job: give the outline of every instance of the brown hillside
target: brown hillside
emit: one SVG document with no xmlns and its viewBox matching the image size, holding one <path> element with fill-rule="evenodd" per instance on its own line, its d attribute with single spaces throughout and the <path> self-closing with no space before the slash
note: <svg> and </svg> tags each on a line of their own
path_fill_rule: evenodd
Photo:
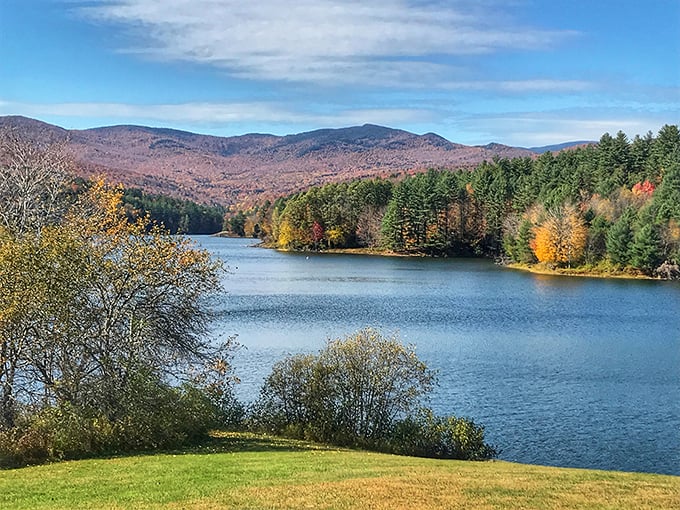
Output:
<svg viewBox="0 0 680 510">
<path fill-rule="evenodd" d="M 250 134 L 232 137 L 216 137 L 169 129 L 134 126 L 116 126 L 72 131 L 24 117 L 0 117 L 0 127 L 13 129 L 22 137 L 42 142 L 65 140 L 83 175 L 104 174 L 114 181 L 155 193 L 162 193 L 192 199 L 200 202 L 241 205 L 278 197 L 314 185 L 363 177 L 386 176 L 443 167 L 453 168 L 470 167 L 495 156 L 510 157 L 535 156 L 531 150 L 495 144 L 484 146 L 467 146 L 453 143 L 435 134 L 416 135 L 405 131 L 372 125 L 335 129 L 324 129 L 282 137 L 263 134 Z"/>
</svg>

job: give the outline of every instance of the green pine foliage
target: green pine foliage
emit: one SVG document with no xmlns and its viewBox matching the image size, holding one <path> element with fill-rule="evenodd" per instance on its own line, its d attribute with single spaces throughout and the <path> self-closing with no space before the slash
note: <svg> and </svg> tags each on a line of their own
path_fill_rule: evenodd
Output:
<svg viewBox="0 0 680 510">
<path fill-rule="evenodd" d="M 623 266 L 627 265 L 630 260 L 630 251 L 633 238 L 633 232 L 632 225 L 635 214 L 633 208 L 628 208 L 621 216 L 616 223 L 613 224 L 609 231 L 607 236 L 606 247 L 610 260 L 615 264 Z"/>
<path fill-rule="evenodd" d="M 220 206 L 199 204 L 189 200 L 180 199 L 164 195 L 158 195 L 148 194 L 139 189 L 130 188 L 124 190 L 123 201 L 129 219 L 133 220 L 137 218 L 148 216 L 151 221 L 162 226 L 172 234 L 213 234 L 223 230 L 223 223 L 226 210 Z"/>
<path fill-rule="evenodd" d="M 645 223 L 636 231 L 630 249 L 630 260 L 632 265 L 650 275 L 656 267 L 657 268 L 661 261 L 660 239 L 656 229 L 653 223 Z"/>
<path fill-rule="evenodd" d="M 534 238 L 531 221 L 525 220 L 520 225 L 517 238 L 515 242 L 513 259 L 521 263 L 530 264 L 536 262 L 536 259 L 531 248 L 531 244 Z"/>
<path fill-rule="evenodd" d="M 654 203 L 658 213 L 658 219 L 663 222 L 672 219 L 680 223 L 680 161 L 674 161 L 668 167 L 663 169 L 663 179 L 661 184 L 655 197 Z"/>
<path fill-rule="evenodd" d="M 547 212 L 572 207 L 587 230 L 581 261 L 589 267 L 605 267 L 651 275 L 659 264 L 666 262 L 674 266 L 680 262 L 680 132 L 677 126 L 666 125 L 655 138 L 651 133 L 631 139 L 620 130 L 614 137 L 605 133 L 597 144 L 565 150 L 555 154 L 548 152 L 534 158 L 500 159 L 484 162 L 472 170 L 431 170 L 401 179 L 374 179 L 323 185 L 277 201 L 271 214 L 253 219 L 253 214 L 236 213 L 231 220 L 234 231 L 243 223 L 258 223 L 261 232 L 273 246 L 299 250 L 321 250 L 331 248 L 380 248 L 387 251 L 443 257 L 462 256 L 498 257 L 525 264 L 536 263 L 536 232 L 548 218 Z M 539 243 L 559 243 L 563 233 L 556 232 L 540 239 Z M 550 247 L 543 244 L 543 252 L 550 252 Z"/>
</svg>

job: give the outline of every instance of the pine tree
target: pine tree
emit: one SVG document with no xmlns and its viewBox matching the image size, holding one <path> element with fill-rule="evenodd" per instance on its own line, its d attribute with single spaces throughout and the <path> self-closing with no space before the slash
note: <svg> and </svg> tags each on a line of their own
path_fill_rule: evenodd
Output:
<svg viewBox="0 0 680 510">
<path fill-rule="evenodd" d="M 667 221 L 672 218 L 680 222 L 680 162 L 674 162 L 665 170 L 662 182 L 654 196 L 654 201 L 658 211 L 658 220 Z"/>
<path fill-rule="evenodd" d="M 593 263 L 603 258 L 606 253 L 607 235 L 610 227 L 609 223 L 604 216 L 596 215 L 591 219 L 586 249 L 586 262 Z"/>
<path fill-rule="evenodd" d="M 660 252 L 660 239 L 657 231 L 652 223 L 644 223 L 637 231 L 634 236 L 630 250 L 631 256 L 631 264 L 635 267 L 649 274 L 657 267 L 660 262 L 661 257 Z"/>
<path fill-rule="evenodd" d="M 624 266 L 628 264 L 630 260 L 630 250 L 632 239 L 632 222 L 635 213 L 633 209 L 629 207 L 622 215 L 617 222 L 613 224 L 608 233 L 606 245 L 608 254 L 611 261 L 615 264 Z"/>
<path fill-rule="evenodd" d="M 536 260 L 530 247 L 534 237 L 532 229 L 532 223 L 528 220 L 525 219 L 520 225 L 515 244 L 515 256 L 518 261 L 524 263 L 534 263 Z"/>
<path fill-rule="evenodd" d="M 382 221 L 381 234 L 382 242 L 385 248 L 395 251 L 400 251 L 404 249 L 403 226 L 403 217 L 397 201 L 393 198 L 389 203 Z"/>
</svg>

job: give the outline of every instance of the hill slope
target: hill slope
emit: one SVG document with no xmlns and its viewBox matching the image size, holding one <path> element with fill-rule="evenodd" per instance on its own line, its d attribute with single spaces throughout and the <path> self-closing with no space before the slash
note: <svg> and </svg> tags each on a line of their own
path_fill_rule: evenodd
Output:
<svg viewBox="0 0 680 510">
<path fill-rule="evenodd" d="M 104 174 L 116 181 L 143 188 L 151 192 L 163 193 L 205 202 L 215 202 L 223 204 L 246 203 L 281 196 L 313 185 L 362 177 L 385 176 L 435 167 L 472 167 L 495 156 L 508 157 L 531 157 L 534 153 L 530 150 L 494 144 L 473 147 L 453 143 L 433 133 L 418 135 L 404 131 L 370 124 L 338 129 L 324 129 L 287 136 L 256 134 L 228 137 L 202 135 L 169 129 L 134 126 L 115 126 L 72 131 L 24 117 L 0 117 L 0 127 L 14 129 L 27 138 L 42 141 L 51 139 L 66 141 L 84 175 Z"/>
<path fill-rule="evenodd" d="M 566 149 L 585 146 L 589 145 L 598 144 L 594 141 L 588 141 L 582 140 L 580 141 L 574 141 L 551 145 L 536 147 L 532 147 L 528 149 L 537 154 L 542 154 L 549 151 L 552 152 L 558 152 Z"/>
</svg>

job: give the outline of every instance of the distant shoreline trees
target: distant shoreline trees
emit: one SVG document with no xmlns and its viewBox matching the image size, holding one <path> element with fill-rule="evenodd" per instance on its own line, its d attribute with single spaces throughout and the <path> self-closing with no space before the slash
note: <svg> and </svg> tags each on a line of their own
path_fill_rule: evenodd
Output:
<svg viewBox="0 0 680 510">
<path fill-rule="evenodd" d="M 126 188 L 123 193 L 122 200 L 127 216 L 131 221 L 147 215 L 151 221 L 161 225 L 172 234 L 200 235 L 205 234 L 214 234 L 224 230 L 224 220 L 226 209 L 221 206 L 200 204 L 187 200 L 161 195 L 148 194 L 137 188 Z"/>
<path fill-rule="evenodd" d="M 481 164 L 472 171 L 433 170 L 407 177 L 397 183 L 384 178 L 323 185 L 283 198 L 247 213 L 239 212 L 243 224 L 257 225 L 258 230 L 244 228 L 243 235 L 260 237 L 278 248 L 296 250 L 316 250 L 360 247 L 410 254 L 451 257 L 460 256 L 482 256 L 502 258 L 524 264 L 542 264 L 554 267 L 578 267 L 599 271 L 625 271 L 650 275 L 679 273 L 680 259 L 680 133 L 676 124 L 661 127 L 656 137 L 651 134 L 629 140 L 623 132 L 602 135 L 599 144 L 540 155 L 536 158 L 496 159 Z M 663 264 L 666 270 L 657 272 Z"/>
</svg>

